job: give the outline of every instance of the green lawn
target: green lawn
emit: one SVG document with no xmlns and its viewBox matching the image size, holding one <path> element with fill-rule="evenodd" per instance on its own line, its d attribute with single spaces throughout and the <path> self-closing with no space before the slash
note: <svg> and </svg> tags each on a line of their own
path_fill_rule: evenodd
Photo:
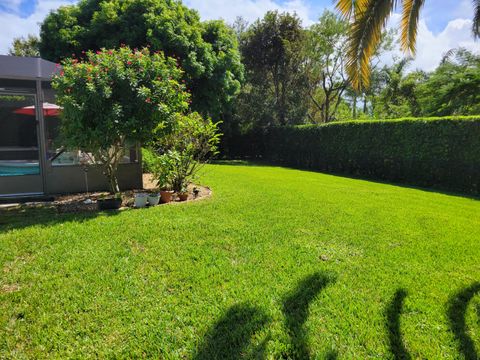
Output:
<svg viewBox="0 0 480 360">
<path fill-rule="evenodd" d="M 372 182 L 275 167 L 234 165 L 211 165 L 206 168 L 201 182 L 213 187 L 213 198 L 192 203 L 93 215 L 57 215 L 45 210 L 0 215 L 0 358 L 86 357 L 107 358 L 151 357 L 169 359 L 227 359 L 243 358 L 276 359 L 457 358 L 476 359 L 480 353 L 480 202 L 474 199 Z"/>
</svg>

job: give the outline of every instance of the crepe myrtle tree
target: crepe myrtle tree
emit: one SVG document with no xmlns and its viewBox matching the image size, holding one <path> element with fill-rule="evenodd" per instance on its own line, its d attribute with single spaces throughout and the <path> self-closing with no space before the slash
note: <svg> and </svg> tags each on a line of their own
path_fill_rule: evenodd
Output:
<svg viewBox="0 0 480 360">
<path fill-rule="evenodd" d="M 98 51 L 82 53 L 78 58 L 73 54 L 61 63 L 61 71 L 53 78 L 53 86 L 57 93 L 57 101 L 63 108 L 60 136 L 66 148 L 76 148 L 92 154 L 96 163 L 101 165 L 108 180 L 110 193 L 120 192 L 117 175 L 118 166 L 123 156 L 125 147 L 132 144 L 143 143 L 167 135 L 176 127 L 175 123 L 178 119 L 177 114 L 186 111 L 189 105 L 190 97 L 181 80 L 182 72 L 174 58 L 165 57 L 162 52 L 151 53 L 148 48 L 132 50 L 123 46 L 115 50 L 102 49 Z"/>
</svg>

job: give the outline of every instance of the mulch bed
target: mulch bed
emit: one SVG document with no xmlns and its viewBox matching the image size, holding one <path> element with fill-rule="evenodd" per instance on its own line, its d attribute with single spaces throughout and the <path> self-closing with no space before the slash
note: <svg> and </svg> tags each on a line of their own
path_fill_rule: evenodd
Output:
<svg viewBox="0 0 480 360">
<path fill-rule="evenodd" d="M 87 194 L 85 193 L 62 195 L 54 196 L 54 201 L 50 202 L 37 202 L 21 204 L 2 205 L 6 209 L 15 207 L 24 208 L 49 207 L 54 208 L 60 213 L 94 212 L 98 211 L 97 200 L 109 195 L 107 192 L 96 192 Z M 159 193 L 156 189 L 156 185 L 150 174 L 144 174 L 143 181 L 144 189 L 126 191 L 122 192 L 122 206 L 119 210 L 134 208 L 134 195 L 137 193 Z M 189 194 L 188 198 L 185 202 L 195 201 L 209 197 L 212 193 L 211 189 L 207 187 L 198 185 L 191 185 L 188 189 Z M 175 194 L 171 204 L 181 202 Z M 194 192 L 195 187 L 197 191 L 196 196 Z M 160 204 L 156 206 L 162 206 L 168 204 Z"/>
<path fill-rule="evenodd" d="M 97 204 L 97 200 L 108 195 L 106 192 L 97 192 L 88 194 L 83 193 L 58 196 L 51 204 L 51 205 L 55 207 L 59 213 L 86 212 L 91 212 L 98 211 Z M 210 188 L 197 185 L 193 185 L 189 187 L 189 195 L 186 202 L 199 200 L 210 196 L 212 192 Z M 157 191 L 146 189 L 139 190 L 127 191 L 122 192 L 122 206 L 121 210 L 130 208 L 134 208 L 134 195 L 137 193 L 157 193 Z M 174 195 L 173 203 L 181 202 L 178 197 L 179 196 Z M 197 197 L 195 196 L 193 190 L 195 187 L 198 191 Z M 86 200 L 90 200 L 90 203 L 85 203 Z M 156 206 L 161 206 L 165 204 L 160 204 Z"/>
</svg>

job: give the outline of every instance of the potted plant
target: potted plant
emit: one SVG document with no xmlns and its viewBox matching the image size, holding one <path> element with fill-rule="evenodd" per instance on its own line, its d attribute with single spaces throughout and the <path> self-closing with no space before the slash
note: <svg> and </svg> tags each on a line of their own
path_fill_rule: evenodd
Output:
<svg viewBox="0 0 480 360">
<path fill-rule="evenodd" d="M 146 207 L 148 198 L 147 194 L 143 193 L 136 193 L 134 196 L 134 207 L 137 208 L 142 208 Z"/>
<path fill-rule="evenodd" d="M 160 198 L 160 194 L 158 193 L 151 193 L 149 194 L 148 195 L 148 202 L 150 206 L 155 206 L 159 204 Z"/>
<path fill-rule="evenodd" d="M 117 193 L 113 196 L 104 196 L 97 200 L 97 206 L 98 210 L 118 210 L 122 205 L 122 200 L 121 193 Z"/>
<path fill-rule="evenodd" d="M 174 190 L 164 189 L 160 191 L 160 196 L 162 204 L 163 203 L 168 203 L 172 202 L 174 193 Z"/>
<path fill-rule="evenodd" d="M 189 195 L 188 188 L 185 184 L 177 194 L 180 201 L 187 201 Z"/>
<path fill-rule="evenodd" d="M 155 161 L 153 165 L 153 175 L 160 189 L 160 197 L 162 203 L 168 203 L 172 201 L 174 192 L 172 182 L 173 184 L 174 172 L 174 164 L 173 159 L 166 154 L 156 157 Z"/>
</svg>

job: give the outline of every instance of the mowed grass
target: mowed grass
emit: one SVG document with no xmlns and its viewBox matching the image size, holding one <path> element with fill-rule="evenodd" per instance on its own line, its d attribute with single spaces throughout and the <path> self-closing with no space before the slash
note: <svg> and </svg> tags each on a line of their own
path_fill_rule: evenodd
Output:
<svg viewBox="0 0 480 360">
<path fill-rule="evenodd" d="M 371 358 L 476 359 L 480 352 L 480 202 L 474 199 L 360 180 L 276 167 L 238 165 L 211 165 L 206 168 L 201 182 L 212 187 L 214 196 L 203 201 L 115 213 L 59 215 L 47 210 L 30 211 L 26 213 L 0 212 L 0 358 L 119 358 L 150 357 L 168 359 L 364 359 Z"/>
</svg>

